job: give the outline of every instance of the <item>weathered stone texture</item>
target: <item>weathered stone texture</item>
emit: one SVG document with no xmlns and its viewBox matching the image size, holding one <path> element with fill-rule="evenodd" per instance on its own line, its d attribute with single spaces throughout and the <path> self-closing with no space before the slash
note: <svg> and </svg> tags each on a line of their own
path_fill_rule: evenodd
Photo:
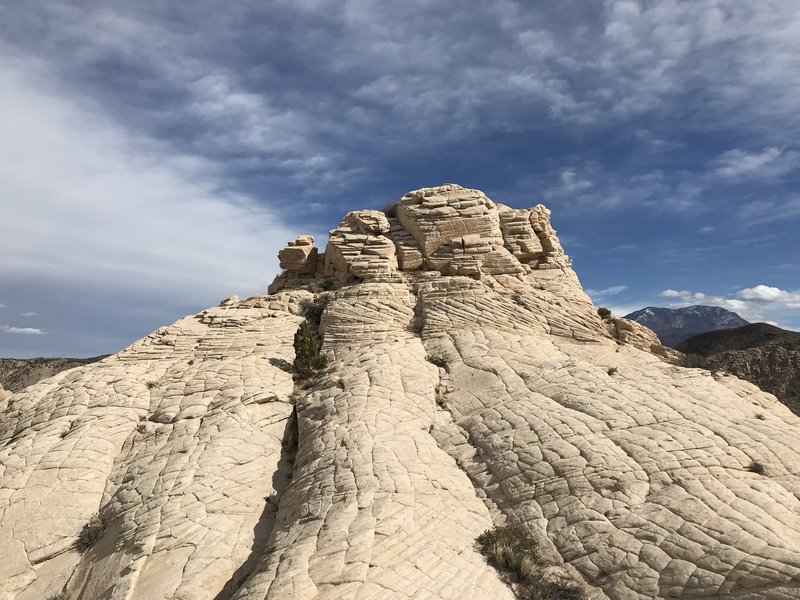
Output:
<svg viewBox="0 0 800 600">
<path fill-rule="evenodd" d="M 493 525 L 508 524 L 538 540 L 549 571 L 579 582 L 593 599 L 673 598 L 790 599 L 800 595 L 800 420 L 772 396 L 734 377 L 675 366 L 642 349 L 653 341 L 645 331 L 604 323 L 579 285 L 542 206 L 522 211 L 500 208 L 480 193 L 446 185 L 410 193 L 386 216 L 371 210 L 350 213 L 330 237 L 325 272 L 284 274 L 273 296 L 225 300 L 218 306 L 164 328 L 100 363 L 58 374 L 0 402 L 0 599 L 42 599 L 64 592 L 66 598 L 127 600 L 386 599 L 510 599 L 512 592 L 474 548 L 475 537 Z M 328 301 L 319 323 L 328 369 L 303 386 L 291 379 L 292 337 L 311 302 Z M 71 546 L 82 528 L 98 511 L 106 525 L 100 541 L 82 555 Z"/>
<path fill-rule="evenodd" d="M 659 338 L 651 329 L 636 322 L 625 318 L 610 318 L 603 321 L 606 327 L 611 336 L 623 343 L 632 345 L 643 350 L 649 351 L 661 345 Z"/>
<path fill-rule="evenodd" d="M 318 251 L 314 245 L 314 239 L 312 236 L 304 235 L 299 237 L 294 241 L 290 241 L 284 249 L 279 252 L 279 261 L 280 267 L 292 273 L 305 274 L 313 274 L 317 267 Z"/>
<path fill-rule="evenodd" d="M 11 397 L 0 420 L 0 544 L 5 559 L 0 562 L 0 598 L 43 599 L 66 590 L 66 598 L 101 598 L 210 598 L 235 584 L 236 574 L 266 541 L 274 513 L 264 499 L 286 484 L 287 468 L 281 458 L 284 431 L 291 409 L 292 376 L 279 365 L 293 359 L 292 338 L 300 317 L 286 309 L 296 308 L 303 292 L 289 292 L 281 299 L 229 303 L 161 329 L 115 356 L 89 366 L 60 373 Z M 82 555 L 71 548 L 83 525 L 98 511 L 106 523 L 106 532 L 94 547 Z"/>
<path fill-rule="evenodd" d="M 325 276 L 340 278 L 355 278 L 359 280 L 369 280 L 383 278 L 397 272 L 397 262 L 395 244 L 387 235 L 391 228 L 386 217 L 378 211 L 357 211 L 349 213 L 336 229 L 330 232 L 330 237 L 325 255 Z"/>
<path fill-rule="evenodd" d="M 538 236 L 534 230 L 531 219 L 531 210 L 524 209 L 518 210 L 499 205 L 500 226 L 506 247 L 521 263 L 529 263 L 537 261 L 544 255 L 544 250 Z"/>
</svg>

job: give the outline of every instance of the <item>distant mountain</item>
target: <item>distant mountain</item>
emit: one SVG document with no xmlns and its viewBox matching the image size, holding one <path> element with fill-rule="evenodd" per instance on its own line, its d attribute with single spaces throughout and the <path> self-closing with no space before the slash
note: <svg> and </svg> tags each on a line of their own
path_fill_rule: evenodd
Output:
<svg viewBox="0 0 800 600">
<path fill-rule="evenodd" d="M 90 358 L 36 358 L 28 359 L 0 358 L 0 386 L 11 392 L 17 392 L 41 380 L 63 371 L 96 362 L 109 355 L 104 355 Z"/>
<path fill-rule="evenodd" d="M 800 333 L 789 331 L 764 323 L 756 323 L 737 328 L 710 332 L 694 336 L 680 343 L 676 348 L 681 352 L 708 357 L 708 369 L 726 371 L 748 381 L 773 394 L 797 414 L 800 414 Z"/>
<path fill-rule="evenodd" d="M 688 338 L 700 333 L 738 327 L 750 324 L 737 314 L 720 307 L 699 305 L 675 309 L 656 307 L 649 307 L 627 314 L 625 318 L 635 321 L 651 329 L 657 334 L 663 345 L 673 347 Z"/>
<path fill-rule="evenodd" d="M 687 354 L 697 354 L 708 357 L 719 352 L 741 350 L 772 345 L 778 345 L 791 350 L 800 350 L 800 333 L 790 331 L 765 323 L 756 323 L 734 328 L 715 331 L 699 334 L 685 340 L 676 346 L 677 350 Z"/>
</svg>

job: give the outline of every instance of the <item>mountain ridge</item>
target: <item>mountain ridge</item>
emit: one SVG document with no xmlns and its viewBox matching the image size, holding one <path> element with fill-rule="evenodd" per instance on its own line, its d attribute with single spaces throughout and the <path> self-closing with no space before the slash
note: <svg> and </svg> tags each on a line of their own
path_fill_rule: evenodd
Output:
<svg viewBox="0 0 800 600">
<path fill-rule="evenodd" d="M 630 313 L 624 317 L 646 326 L 654 331 L 665 346 L 673 347 L 689 337 L 704 332 L 746 325 L 748 322 L 735 313 L 721 307 L 701 305 L 678 308 L 647 307 Z"/>
<path fill-rule="evenodd" d="M 7 358 L 0 358 L 0 386 L 11 392 L 16 392 L 43 379 L 54 375 L 61 371 L 74 368 L 102 360 L 110 355 L 102 355 L 88 358 L 61 358 L 39 357 L 27 359 Z"/>
<path fill-rule="evenodd" d="M 800 414 L 800 333 L 790 331 L 765 323 L 756 323 L 740 327 L 699 334 L 681 342 L 676 349 L 682 352 L 708 357 L 708 368 L 726 371 L 752 383 L 773 394 L 796 414 Z"/>
</svg>

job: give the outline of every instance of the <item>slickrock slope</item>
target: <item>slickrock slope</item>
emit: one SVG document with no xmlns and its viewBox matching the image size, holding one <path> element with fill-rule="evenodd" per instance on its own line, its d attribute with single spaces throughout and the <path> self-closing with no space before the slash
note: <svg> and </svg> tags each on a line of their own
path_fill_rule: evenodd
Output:
<svg viewBox="0 0 800 600">
<path fill-rule="evenodd" d="M 495 204 L 481 193 L 451 185 L 414 191 L 382 212 L 360 211 L 347 215 L 321 253 L 305 235 L 280 252 L 283 272 L 270 287 L 271 295 L 223 304 L 160 330 L 104 361 L 54 376 L 0 403 L 0 598 L 139 599 L 512 599 L 512 591 L 473 546 L 476 536 L 493 525 L 508 524 L 539 542 L 543 560 L 536 575 L 582 587 L 590 598 L 800 598 L 799 419 L 773 397 L 734 377 L 671 365 L 637 346 L 649 336 L 639 331 L 626 342 L 612 337 L 581 288 L 543 207 L 517 211 Z M 324 308 L 319 327 L 329 367 L 306 386 L 291 380 L 292 338 L 305 313 L 312 319 Z M 96 511 L 106 525 L 98 541 L 82 554 L 71 546 Z"/>
</svg>

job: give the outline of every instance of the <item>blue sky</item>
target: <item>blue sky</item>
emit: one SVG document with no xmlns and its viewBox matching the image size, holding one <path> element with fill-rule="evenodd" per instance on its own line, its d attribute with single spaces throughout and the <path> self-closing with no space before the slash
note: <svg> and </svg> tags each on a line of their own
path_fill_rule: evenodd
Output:
<svg viewBox="0 0 800 600">
<path fill-rule="evenodd" d="M 89 355 L 115 351 L 158 327 L 235 294 L 261 293 L 277 271 L 276 250 L 299 233 L 313 233 L 324 246 L 327 233 L 349 209 L 381 208 L 410 189 L 450 182 L 481 189 L 496 201 L 518 207 L 546 204 L 583 284 L 596 302 L 621 314 L 648 305 L 718 304 L 746 317 L 800 330 L 800 9 L 794 0 L 743 3 L 711 0 L 516 2 L 411 1 L 402 3 L 308 0 L 241 2 L 87 2 L 0 2 L 0 343 L 0 356 Z"/>
</svg>

